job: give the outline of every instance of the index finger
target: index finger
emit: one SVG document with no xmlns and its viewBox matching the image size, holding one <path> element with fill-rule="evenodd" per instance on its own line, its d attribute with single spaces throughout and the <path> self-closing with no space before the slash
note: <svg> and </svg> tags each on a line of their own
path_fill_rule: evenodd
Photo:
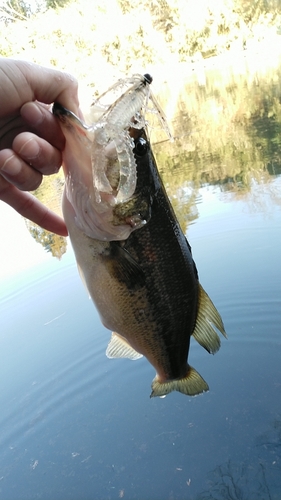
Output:
<svg viewBox="0 0 281 500">
<path fill-rule="evenodd" d="M 67 229 L 63 219 L 51 211 L 30 193 L 21 191 L 11 184 L 6 181 L 1 175 L 0 178 L 0 199 L 8 204 L 13 208 L 21 215 L 27 218 L 47 230 L 62 236 L 67 236 Z"/>
</svg>

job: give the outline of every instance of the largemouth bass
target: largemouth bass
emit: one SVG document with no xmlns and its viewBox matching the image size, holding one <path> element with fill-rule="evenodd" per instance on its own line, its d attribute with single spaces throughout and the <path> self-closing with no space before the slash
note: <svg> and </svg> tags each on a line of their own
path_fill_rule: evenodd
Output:
<svg viewBox="0 0 281 500">
<path fill-rule="evenodd" d="M 106 353 L 108 357 L 136 359 L 144 355 L 156 370 L 151 396 L 164 396 L 174 390 L 189 395 L 195 395 L 208 390 L 208 385 L 198 372 L 188 364 L 188 358 L 191 334 L 209 353 L 216 353 L 220 346 L 220 339 L 216 330 L 226 336 L 222 320 L 214 305 L 199 283 L 197 269 L 192 257 L 191 248 L 180 227 L 161 180 L 147 134 L 142 110 L 148 95 L 149 75 L 142 77 L 137 75 L 115 102 L 104 107 L 92 125 L 88 127 L 75 115 L 58 104 L 54 104 L 54 114 L 59 118 L 66 140 L 63 165 L 66 178 L 66 187 L 63 199 L 63 212 L 81 276 L 96 306 L 105 327 L 113 331 Z M 103 166 L 105 178 L 99 186 L 95 181 L 96 162 Z M 123 188 L 127 181 L 131 185 L 130 175 L 135 178 L 134 185 L 129 194 Z M 99 153 L 105 155 L 101 159 L 93 150 L 98 142 L 102 143 Z M 127 155 L 126 177 L 122 177 Z M 100 141 L 100 129 L 107 131 Z M 118 146 L 125 154 L 119 159 Z M 113 112 L 116 122 L 111 125 Z"/>
</svg>

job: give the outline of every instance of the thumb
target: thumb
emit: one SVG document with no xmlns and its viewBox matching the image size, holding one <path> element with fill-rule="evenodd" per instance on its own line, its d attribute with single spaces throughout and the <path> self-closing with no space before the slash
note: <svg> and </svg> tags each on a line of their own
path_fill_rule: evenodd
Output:
<svg viewBox="0 0 281 500">
<path fill-rule="evenodd" d="M 26 82 L 29 86 L 32 94 L 32 98 L 27 100 L 36 100 L 46 104 L 50 104 L 56 101 L 77 114 L 79 106 L 78 95 L 78 82 L 73 76 L 67 73 L 53 69 L 44 67 L 23 61 L 16 61 L 17 65 L 25 78 Z"/>
</svg>

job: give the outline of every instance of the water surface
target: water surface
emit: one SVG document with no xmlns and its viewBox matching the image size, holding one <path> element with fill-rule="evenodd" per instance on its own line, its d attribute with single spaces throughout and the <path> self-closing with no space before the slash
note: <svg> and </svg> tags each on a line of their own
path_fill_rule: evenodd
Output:
<svg viewBox="0 0 281 500">
<path fill-rule="evenodd" d="M 173 143 L 165 142 L 154 146 L 162 176 L 182 226 L 192 247 L 201 282 L 222 315 L 228 336 L 215 356 L 210 355 L 192 340 L 189 357 L 190 362 L 208 382 L 211 391 L 193 398 L 174 392 L 164 399 L 149 399 L 154 370 L 144 358 L 137 361 L 107 359 L 104 352 L 111 334 L 101 324 L 96 311 L 79 279 L 72 250 L 60 241 L 52 241 L 28 224 L 34 238 L 26 231 L 29 244 L 18 240 L 17 258 L 7 259 L 15 250 L 14 231 L 10 235 L 2 229 L 1 274 L 0 306 L 1 320 L 0 343 L 0 497 L 6 500 L 23 499 L 105 499 L 210 500 L 231 499 L 279 500 L 281 492 L 281 383 L 280 366 L 281 344 L 281 188 L 280 164 L 281 90 L 281 66 L 277 61 L 275 65 L 262 71 L 207 70 L 202 81 L 196 75 L 179 89 L 177 111 L 171 120 L 177 140 Z M 26 270 L 19 265 L 26 248 L 34 254 L 34 264 L 29 258 Z M 60 260 L 51 256 L 51 252 L 63 254 Z"/>
</svg>

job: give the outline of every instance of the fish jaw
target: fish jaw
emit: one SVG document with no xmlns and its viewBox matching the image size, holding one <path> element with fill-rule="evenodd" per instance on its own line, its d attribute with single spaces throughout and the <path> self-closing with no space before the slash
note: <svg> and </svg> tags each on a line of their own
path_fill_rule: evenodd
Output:
<svg viewBox="0 0 281 500">
<path fill-rule="evenodd" d="M 66 181 L 66 191 L 68 199 L 74 209 L 76 224 L 87 236 L 104 241 L 118 241 L 127 239 L 132 232 L 147 223 L 147 218 L 142 218 L 140 213 L 136 212 L 136 204 L 130 202 L 135 193 L 137 182 L 137 167 L 134 152 L 134 140 L 130 132 L 132 128 L 140 130 L 145 126 L 145 119 L 141 109 L 147 105 L 150 94 L 149 86 L 153 79 L 149 74 L 137 75 L 121 80 L 103 94 L 92 104 L 90 112 L 91 126 L 85 123 L 71 111 L 66 109 L 58 103 L 54 103 L 53 112 L 58 119 L 67 144 L 63 153 L 63 162 Z M 122 204 L 126 204 L 124 212 Z"/>
<path fill-rule="evenodd" d="M 116 154 L 116 148 L 120 147 L 117 141 L 109 141 L 107 145 L 100 144 L 102 128 L 88 126 L 70 111 L 55 103 L 52 111 L 58 118 L 66 141 L 66 145 L 63 154 L 63 166 L 65 178 L 65 190 L 67 199 L 72 207 L 71 211 L 74 215 L 77 226 L 89 237 L 104 241 L 124 240 L 128 238 L 132 231 L 143 225 L 147 221 L 142 221 L 137 213 L 120 220 L 115 215 L 115 209 L 118 205 L 118 193 L 115 194 L 105 174 L 101 173 L 97 186 L 94 180 L 96 163 L 105 156 L 108 162 L 114 161 Z M 133 146 L 129 144 L 131 139 L 129 137 L 122 140 L 124 145 L 127 139 L 127 147 L 133 150 Z M 65 210 L 69 210 L 69 206 L 65 204 Z M 134 165 L 128 167 L 133 169 Z"/>
</svg>

